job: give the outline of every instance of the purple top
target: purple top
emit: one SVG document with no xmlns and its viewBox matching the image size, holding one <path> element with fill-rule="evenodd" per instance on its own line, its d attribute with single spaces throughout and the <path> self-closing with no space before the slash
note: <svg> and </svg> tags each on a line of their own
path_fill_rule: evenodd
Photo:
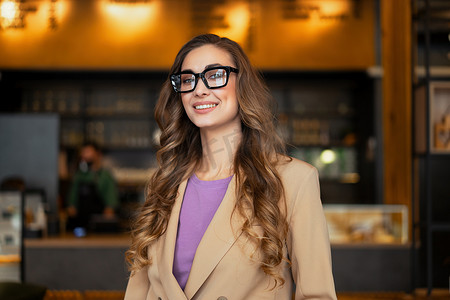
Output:
<svg viewBox="0 0 450 300">
<path fill-rule="evenodd" d="M 174 256 L 173 273 L 183 291 L 184 290 L 191 268 L 196 251 L 199 244 L 216 211 L 225 195 L 229 183 L 232 177 L 211 181 L 202 181 L 194 174 L 189 178 L 182 203 L 179 219 L 177 236 Z"/>
</svg>

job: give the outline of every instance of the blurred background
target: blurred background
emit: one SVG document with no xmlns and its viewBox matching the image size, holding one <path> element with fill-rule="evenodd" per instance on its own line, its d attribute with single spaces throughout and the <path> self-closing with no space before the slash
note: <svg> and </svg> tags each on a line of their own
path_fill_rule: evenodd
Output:
<svg viewBox="0 0 450 300">
<path fill-rule="evenodd" d="M 73 299 L 118 299 L 123 296 L 128 274 L 123 256 L 130 242 L 128 234 L 131 217 L 144 200 L 145 186 L 156 164 L 159 131 L 152 114 L 160 90 L 179 48 L 194 35 L 208 32 L 228 37 L 240 43 L 252 62 L 262 73 L 278 105 L 278 130 L 288 143 L 289 154 L 318 167 L 321 184 L 321 194 L 330 233 L 336 289 L 341 297 L 370 298 L 353 293 L 396 293 L 400 296 L 426 294 L 449 297 L 450 267 L 450 92 L 450 2 L 441 0 L 214 0 L 0 0 L 0 282 L 9 283 L 8 289 L 21 288 L 13 283 L 46 289 L 46 299 L 60 299 L 62 290 L 71 290 Z M 104 173 L 106 202 L 102 204 L 113 212 L 96 211 L 88 223 L 75 223 L 70 208 L 80 204 L 80 182 L 100 170 Z M 95 157 L 85 158 L 83 150 L 91 146 Z M 103 181 L 94 175 L 93 184 Z"/>
</svg>

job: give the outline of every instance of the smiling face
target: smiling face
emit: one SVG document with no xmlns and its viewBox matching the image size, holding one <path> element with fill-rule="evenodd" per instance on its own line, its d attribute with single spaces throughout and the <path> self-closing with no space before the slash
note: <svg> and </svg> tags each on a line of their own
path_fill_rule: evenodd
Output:
<svg viewBox="0 0 450 300">
<path fill-rule="evenodd" d="M 236 96 L 236 73 L 231 72 L 229 76 L 229 80 L 227 85 L 221 88 L 215 89 L 208 89 L 200 78 L 194 91 L 180 94 L 184 108 L 190 120 L 201 130 L 214 129 L 212 130 L 223 129 L 232 129 L 240 127 L 239 108 L 238 102 Z M 233 61 L 229 53 L 224 50 L 213 45 L 205 45 L 194 49 L 186 56 L 181 67 L 181 71 L 191 71 L 195 73 L 200 73 L 209 67 L 220 66 L 226 66 L 237 67 Z"/>
</svg>

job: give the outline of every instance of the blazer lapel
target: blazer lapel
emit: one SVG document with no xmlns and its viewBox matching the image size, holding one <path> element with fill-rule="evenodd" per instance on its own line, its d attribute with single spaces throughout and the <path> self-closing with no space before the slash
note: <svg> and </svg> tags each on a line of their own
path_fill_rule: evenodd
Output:
<svg viewBox="0 0 450 300">
<path fill-rule="evenodd" d="M 157 261 L 158 269 L 162 284 L 169 299 L 181 299 L 185 300 L 186 296 L 182 290 L 173 274 L 173 265 L 175 246 L 178 227 L 178 223 L 181 206 L 183 199 L 187 181 L 187 179 L 180 184 L 178 191 L 178 195 L 174 204 L 168 224 L 166 232 L 159 239 L 156 246 L 157 256 Z"/>
<path fill-rule="evenodd" d="M 233 224 L 230 223 L 233 210 L 235 206 L 235 178 L 233 178 L 230 183 L 224 198 L 206 231 L 197 249 L 188 279 L 184 292 L 188 299 L 192 298 L 214 269 L 223 257 L 235 242 L 241 233 L 236 233 L 232 230 L 240 229 L 241 227 L 236 217 L 233 217 Z"/>
</svg>

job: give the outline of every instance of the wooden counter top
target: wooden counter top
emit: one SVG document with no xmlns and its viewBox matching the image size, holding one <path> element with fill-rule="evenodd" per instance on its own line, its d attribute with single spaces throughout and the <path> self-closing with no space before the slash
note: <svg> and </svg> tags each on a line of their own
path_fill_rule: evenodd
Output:
<svg viewBox="0 0 450 300">
<path fill-rule="evenodd" d="M 25 247 L 30 248 L 34 248 L 75 247 L 130 247 L 131 239 L 128 234 L 92 234 L 85 237 L 78 238 L 71 234 L 66 234 L 68 235 L 43 238 L 31 239 L 25 239 Z M 330 247 L 340 249 L 353 248 L 359 249 L 370 248 L 378 249 L 376 248 L 392 248 L 407 249 L 411 247 L 410 243 L 402 244 L 387 244 L 365 243 L 332 243 Z"/>
<path fill-rule="evenodd" d="M 68 235 L 34 239 L 25 239 L 24 244 L 26 248 L 67 248 L 78 247 L 82 248 L 89 247 L 122 247 L 126 248 L 130 246 L 131 240 L 129 234 L 113 234 L 115 235 L 107 234 L 94 234 L 79 238 L 71 234 L 66 234 Z"/>
</svg>

